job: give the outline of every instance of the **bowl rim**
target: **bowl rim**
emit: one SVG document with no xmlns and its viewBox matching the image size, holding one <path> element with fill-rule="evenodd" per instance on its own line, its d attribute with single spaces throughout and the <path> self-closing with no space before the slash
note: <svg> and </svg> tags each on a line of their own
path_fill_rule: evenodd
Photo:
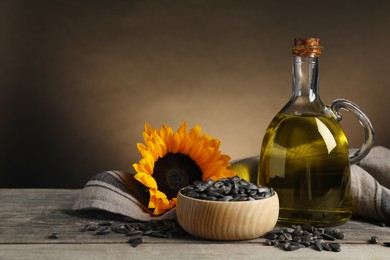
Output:
<svg viewBox="0 0 390 260">
<path fill-rule="evenodd" d="M 194 198 L 187 196 L 181 193 L 181 192 L 181 191 L 183 188 L 178 191 L 177 198 L 179 201 L 179 196 L 189 200 L 196 201 L 194 202 L 210 203 L 227 204 L 231 205 L 232 203 L 236 204 L 240 204 L 257 203 L 255 202 L 259 203 L 260 201 L 264 201 L 268 199 L 275 198 L 273 197 L 278 196 L 276 191 L 272 188 L 269 189 L 272 189 L 274 191 L 272 196 L 263 198 L 261 199 L 249 201 L 217 201 L 209 200 Z"/>
</svg>

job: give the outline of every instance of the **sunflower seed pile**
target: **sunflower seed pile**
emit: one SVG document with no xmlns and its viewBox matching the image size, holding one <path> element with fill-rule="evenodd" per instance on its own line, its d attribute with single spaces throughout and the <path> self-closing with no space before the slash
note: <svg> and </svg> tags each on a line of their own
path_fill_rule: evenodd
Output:
<svg viewBox="0 0 390 260">
<path fill-rule="evenodd" d="M 223 178 L 217 181 L 209 180 L 205 182 L 198 181 L 194 181 L 193 184 L 187 186 L 180 190 L 181 194 L 193 198 L 214 201 L 250 201 L 262 199 L 270 197 L 274 195 L 275 193 L 273 189 L 256 185 L 250 182 L 240 178 L 239 176 L 235 176 L 231 178 Z"/>
<path fill-rule="evenodd" d="M 112 221 L 105 221 L 97 223 L 93 222 L 87 223 L 81 230 L 81 232 L 90 232 L 92 231 L 94 235 L 107 235 L 113 233 L 122 234 L 129 237 L 128 242 L 132 247 L 136 247 L 144 242 L 143 236 L 149 236 L 161 238 L 165 238 L 169 239 L 176 235 L 180 236 L 186 234 L 185 232 L 175 220 L 152 220 L 147 222 L 139 222 L 135 221 L 126 223 L 118 223 L 116 224 Z"/>
<path fill-rule="evenodd" d="M 334 241 L 343 239 L 346 237 L 345 233 L 341 231 L 337 228 L 316 228 L 311 225 L 307 224 L 301 225 L 294 225 L 290 227 L 284 228 L 276 228 L 263 236 L 266 239 L 265 244 L 271 246 L 276 246 L 281 248 L 287 251 L 293 251 L 297 250 L 301 248 L 310 247 L 316 250 L 321 251 L 325 250 L 326 251 L 341 252 L 341 245 Z"/>
</svg>

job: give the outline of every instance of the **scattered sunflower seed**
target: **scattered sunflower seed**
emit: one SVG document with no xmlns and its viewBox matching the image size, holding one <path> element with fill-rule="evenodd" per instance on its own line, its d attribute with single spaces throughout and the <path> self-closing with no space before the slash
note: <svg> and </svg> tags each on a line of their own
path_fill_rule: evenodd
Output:
<svg viewBox="0 0 390 260">
<path fill-rule="evenodd" d="M 111 221 L 102 221 L 104 222 L 100 222 L 99 225 L 102 226 L 109 226 L 113 225 L 113 222 Z"/>
<path fill-rule="evenodd" d="M 111 231 L 112 230 L 108 227 L 107 227 L 105 228 L 104 228 L 100 230 L 99 230 L 94 234 L 99 235 L 105 235 L 110 233 Z"/>
<path fill-rule="evenodd" d="M 322 246 L 324 250 L 328 251 L 332 251 L 332 249 L 328 243 L 321 243 Z"/>
<path fill-rule="evenodd" d="M 129 243 L 132 247 L 136 247 L 138 246 L 144 242 L 143 238 L 140 236 L 136 236 L 131 238 L 126 242 Z"/>
<path fill-rule="evenodd" d="M 380 239 L 376 236 L 372 236 L 369 241 L 370 244 L 377 244 L 379 240 Z"/>
<path fill-rule="evenodd" d="M 153 232 L 151 234 L 152 237 L 156 237 L 165 238 L 167 237 L 167 235 L 161 232 L 157 231 Z"/>
<path fill-rule="evenodd" d="M 166 238 L 170 239 L 174 236 L 173 235 L 171 231 L 167 231 L 165 235 L 166 237 Z"/>
<path fill-rule="evenodd" d="M 325 233 L 320 235 L 323 239 L 332 241 L 336 240 L 336 238 L 328 234 Z"/>
<path fill-rule="evenodd" d="M 134 231 L 130 231 L 125 235 L 130 236 L 136 236 L 143 235 L 143 232 L 139 230 L 132 230 Z"/>
<path fill-rule="evenodd" d="M 136 247 L 144 242 L 143 236 L 150 236 L 169 239 L 175 236 L 182 236 L 187 234 L 181 227 L 176 220 L 156 220 L 144 221 L 140 222 L 133 219 L 126 219 L 124 223 L 119 223 L 114 226 L 111 226 L 115 223 L 112 221 L 105 221 L 97 223 L 93 222 L 87 223 L 81 230 L 81 232 L 90 231 L 97 231 L 94 235 L 109 235 L 110 233 L 115 234 L 120 234 L 130 237 L 127 241 L 132 247 Z"/>
<path fill-rule="evenodd" d="M 125 234 L 127 234 L 129 230 L 127 226 L 125 224 L 122 224 L 118 225 L 112 228 L 112 231 L 116 233 Z"/>
<path fill-rule="evenodd" d="M 286 243 L 283 245 L 283 249 L 286 251 L 293 251 L 297 250 L 301 248 L 299 245 L 295 245 L 290 243 Z"/>
<path fill-rule="evenodd" d="M 339 252 L 341 251 L 341 247 L 339 243 L 329 243 L 328 245 L 330 246 L 331 250 L 335 252 Z"/>
<path fill-rule="evenodd" d="M 47 237 L 50 239 L 58 239 L 60 237 L 58 233 L 56 232 L 52 232 L 54 233 L 50 233 L 52 234 Z"/>
<path fill-rule="evenodd" d="M 318 240 L 318 241 L 315 242 L 313 248 L 319 251 L 322 251 L 323 249 L 322 242 Z"/>
<path fill-rule="evenodd" d="M 100 225 L 96 223 L 92 222 L 87 224 L 82 228 L 81 232 L 82 230 L 82 232 L 91 231 L 95 231 L 100 228 Z"/>
</svg>

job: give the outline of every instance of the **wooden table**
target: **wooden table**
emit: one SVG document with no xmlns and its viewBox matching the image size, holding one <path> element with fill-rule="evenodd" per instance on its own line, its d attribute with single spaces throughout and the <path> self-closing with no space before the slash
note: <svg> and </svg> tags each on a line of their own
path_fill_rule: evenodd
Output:
<svg viewBox="0 0 390 260">
<path fill-rule="evenodd" d="M 211 241 L 196 238 L 189 235 L 170 239 L 145 236 L 144 243 L 135 248 L 126 243 L 128 237 L 115 233 L 99 236 L 79 231 L 86 223 L 106 219 L 112 219 L 113 215 L 103 213 L 80 213 L 72 211 L 71 207 L 81 190 L 29 189 L 0 189 L 0 259 L 159 259 L 251 259 L 322 258 L 331 259 L 335 258 L 382 259 L 390 259 L 390 248 L 379 244 L 368 244 L 368 239 L 374 235 L 378 236 L 381 242 L 390 242 L 390 227 L 381 227 L 376 224 L 353 220 L 339 227 L 348 237 L 344 240 L 340 240 L 342 252 L 317 251 L 310 248 L 303 248 L 296 251 L 288 252 L 272 246 L 266 246 L 263 238 L 246 241 L 233 242 Z M 59 239 L 49 239 L 48 236 L 54 232 L 58 232 Z M 116 218 L 115 222 L 121 223 L 120 219 Z"/>
</svg>

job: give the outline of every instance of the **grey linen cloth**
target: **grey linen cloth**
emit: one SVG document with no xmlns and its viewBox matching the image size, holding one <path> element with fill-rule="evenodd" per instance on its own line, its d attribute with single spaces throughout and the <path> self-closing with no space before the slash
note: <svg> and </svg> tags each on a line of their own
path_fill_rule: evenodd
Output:
<svg viewBox="0 0 390 260">
<path fill-rule="evenodd" d="M 151 211 L 147 208 L 149 198 L 149 194 L 144 186 L 135 179 L 133 173 L 131 173 L 120 171 L 106 171 L 98 174 L 88 181 L 82 191 L 79 197 L 73 205 L 73 210 L 90 210 L 95 209 L 102 210 L 143 221 L 148 221 L 152 219 L 176 219 L 176 213 L 174 209 L 169 210 L 160 216 L 153 216 Z"/>
<path fill-rule="evenodd" d="M 153 216 L 147 206 L 149 198 L 147 190 L 139 182 L 134 179 L 134 174 L 121 171 L 105 171 L 97 175 L 87 182 L 80 195 L 73 206 L 73 210 L 81 210 L 98 209 L 140 220 L 147 221 L 153 219 L 176 219 L 175 209 L 172 209 L 160 216 Z M 359 164 L 351 166 L 351 193 L 353 204 L 353 215 L 370 220 L 387 222 L 390 223 L 390 150 L 384 147 L 376 146 L 370 152 Z M 259 156 L 256 156 L 234 161 L 233 165 L 238 164 L 245 165 L 253 176 L 257 173 L 257 168 Z"/>
<path fill-rule="evenodd" d="M 377 146 L 372 148 L 372 149 L 368 155 L 356 165 L 351 165 L 351 191 L 353 206 L 353 211 L 354 215 L 373 220 L 390 223 L 390 150 L 384 147 Z"/>
</svg>

